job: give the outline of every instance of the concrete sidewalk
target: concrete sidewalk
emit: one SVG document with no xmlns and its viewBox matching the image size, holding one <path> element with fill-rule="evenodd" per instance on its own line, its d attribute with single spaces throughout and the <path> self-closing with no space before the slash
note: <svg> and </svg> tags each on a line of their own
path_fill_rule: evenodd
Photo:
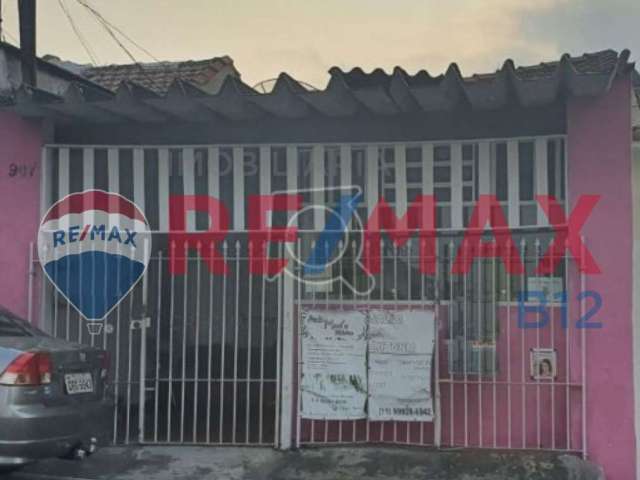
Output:
<svg viewBox="0 0 640 480">
<path fill-rule="evenodd" d="M 7 476 L 6 480 L 55 480 L 64 479 L 87 480 L 198 480 L 204 479 L 247 480 L 269 479 L 278 480 L 346 480 L 351 479 L 386 480 L 390 479 L 415 480 L 600 480 L 604 479 L 597 467 L 572 456 L 543 453 L 506 453 L 483 451 L 438 451 L 410 448 L 352 447 L 307 449 L 295 452 L 280 452 L 269 448 L 199 447 L 113 447 L 105 448 L 84 461 L 51 460 L 32 465 L 23 470 Z"/>
</svg>

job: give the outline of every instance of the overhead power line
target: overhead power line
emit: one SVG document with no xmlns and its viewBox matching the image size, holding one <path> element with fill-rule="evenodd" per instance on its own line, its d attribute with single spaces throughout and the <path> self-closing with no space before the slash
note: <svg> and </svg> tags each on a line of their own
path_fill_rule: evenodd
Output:
<svg viewBox="0 0 640 480">
<path fill-rule="evenodd" d="M 120 34 L 125 39 L 156 62 L 161 61 L 156 57 L 150 51 L 138 43 L 118 27 L 109 21 L 85 0 L 77 0 L 77 2 L 91 12 L 94 16 L 103 26 L 108 32 L 118 43 L 128 56 L 132 57 L 132 55 L 121 43 L 115 36 L 112 30 Z"/>
<path fill-rule="evenodd" d="M 96 54 L 93 51 L 88 42 L 84 37 L 82 33 L 76 24 L 71 14 L 63 0 L 58 0 L 58 3 L 63 11 L 69 22 L 76 36 L 79 40 L 84 49 L 89 57 L 92 64 L 95 65 L 98 63 Z"/>
<path fill-rule="evenodd" d="M 138 44 L 120 29 L 105 19 L 103 15 L 90 5 L 88 4 L 86 0 L 75 0 L 81 5 L 87 9 L 95 18 L 108 34 L 117 44 L 138 68 L 148 81 L 152 85 L 159 91 L 163 90 L 148 73 L 142 64 L 138 61 L 134 55 L 124 44 L 116 34 L 116 32 L 123 36 L 127 40 L 154 60 L 159 61 L 156 57 L 143 47 Z"/>
</svg>

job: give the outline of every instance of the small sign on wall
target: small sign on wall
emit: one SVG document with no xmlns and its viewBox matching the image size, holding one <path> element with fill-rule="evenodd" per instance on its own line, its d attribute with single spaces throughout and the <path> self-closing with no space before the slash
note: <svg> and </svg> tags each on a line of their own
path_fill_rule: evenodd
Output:
<svg viewBox="0 0 640 480">
<path fill-rule="evenodd" d="M 530 369 L 531 377 L 535 380 L 554 380 L 557 376 L 557 353 L 554 349 L 546 348 L 535 348 L 530 350 Z"/>
<path fill-rule="evenodd" d="M 367 370 L 366 363 L 367 333 L 367 317 L 365 312 L 355 310 L 350 312 L 313 310 L 305 310 L 302 314 L 302 321 L 300 330 L 302 353 L 301 413 L 304 418 L 319 419 L 357 419 L 366 417 L 365 408 L 367 397 Z"/>
</svg>

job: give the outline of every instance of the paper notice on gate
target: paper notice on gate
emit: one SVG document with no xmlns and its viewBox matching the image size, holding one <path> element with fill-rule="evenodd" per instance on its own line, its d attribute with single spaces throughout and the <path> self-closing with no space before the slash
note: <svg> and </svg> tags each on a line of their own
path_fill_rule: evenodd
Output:
<svg viewBox="0 0 640 480">
<path fill-rule="evenodd" d="M 366 351 L 367 345 L 367 318 L 364 312 L 354 311 L 348 312 L 309 310 L 303 312 L 301 325 L 302 371 L 301 389 L 302 401 L 302 417 L 314 419 L 354 419 L 365 418 L 365 405 L 367 397 Z"/>
<path fill-rule="evenodd" d="M 374 421 L 387 420 L 414 421 L 433 421 L 433 404 L 431 388 L 431 365 L 434 348 L 434 311 L 402 311 L 374 310 L 369 312 L 369 418 Z"/>
</svg>

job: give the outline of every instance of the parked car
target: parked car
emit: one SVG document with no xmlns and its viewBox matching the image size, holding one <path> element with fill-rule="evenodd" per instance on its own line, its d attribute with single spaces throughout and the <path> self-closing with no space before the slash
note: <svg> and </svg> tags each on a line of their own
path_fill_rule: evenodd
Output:
<svg viewBox="0 0 640 480">
<path fill-rule="evenodd" d="M 107 352 L 94 348 L 69 342 L 51 337 L 0 306 L 0 468 L 17 467 L 39 459 L 54 457 L 73 457 L 80 458 L 95 451 L 98 444 L 107 434 L 112 416 L 112 405 L 109 397 L 107 380 L 109 360 Z"/>
</svg>

